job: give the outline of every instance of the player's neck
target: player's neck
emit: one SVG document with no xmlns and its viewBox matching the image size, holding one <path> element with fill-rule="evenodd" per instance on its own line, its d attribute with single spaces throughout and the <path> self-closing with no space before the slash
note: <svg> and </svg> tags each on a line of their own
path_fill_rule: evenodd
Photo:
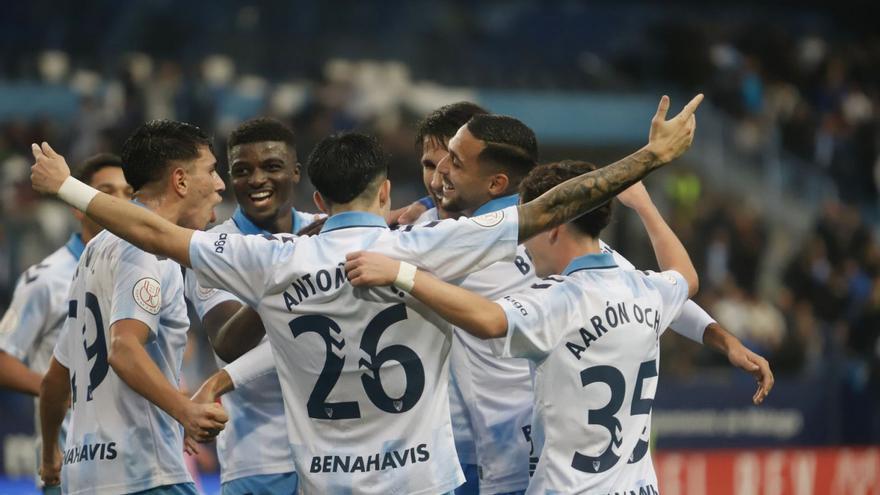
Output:
<svg viewBox="0 0 880 495">
<path fill-rule="evenodd" d="M 289 233 L 293 225 L 293 215 L 291 205 L 285 205 L 279 209 L 278 214 L 271 218 L 264 220 L 255 219 L 245 214 L 251 222 L 262 230 L 273 233 Z"/>
<path fill-rule="evenodd" d="M 139 191 L 135 196 L 135 200 L 163 218 L 173 223 L 178 224 L 182 216 L 182 212 L 180 210 L 181 202 L 172 200 L 163 194 L 155 194 L 148 191 Z"/>
<path fill-rule="evenodd" d="M 561 273 L 570 263 L 573 259 L 592 254 L 597 254 L 601 253 L 601 247 L 598 239 L 587 236 L 560 235 L 557 241 L 557 256 L 555 257 L 558 262 L 557 273 Z"/>
</svg>

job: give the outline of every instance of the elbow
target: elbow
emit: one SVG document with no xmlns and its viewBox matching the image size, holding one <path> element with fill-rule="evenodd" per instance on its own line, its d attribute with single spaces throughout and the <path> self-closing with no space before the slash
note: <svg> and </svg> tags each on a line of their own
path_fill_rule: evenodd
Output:
<svg viewBox="0 0 880 495">
<path fill-rule="evenodd" d="M 240 357 L 244 353 L 236 349 L 231 348 L 231 346 L 225 345 L 221 339 L 212 343 L 212 346 L 217 356 L 226 363 L 230 363 L 234 361 Z"/>
<path fill-rule="evenodd" d="M 117 374 L 124 373 L 125 365 L 130 361 L 129 357 L 131 354 L 131 344 L 130 339 L 123 336 L 114 335 L 111 339 L 108 354 L 108 364 Z"/>
<path fill-rule="evenodd" d="M 503 311 L 499 307 L 497 312 L 485 312 L 486 315 L 479 324 L 479 332 L 477 336 L 481 339 L 486 340 L 504 337 L 506 335 L 508 324 L 506 316 Z"/>
<path fill-rule="evenodd" d="M 697 293 L 699 289 L 699 278 L 696 272 L 697 271 L 693 271 L 687 279 L 688 285 L 688 297 L 693 298 Z"/>
</svg>

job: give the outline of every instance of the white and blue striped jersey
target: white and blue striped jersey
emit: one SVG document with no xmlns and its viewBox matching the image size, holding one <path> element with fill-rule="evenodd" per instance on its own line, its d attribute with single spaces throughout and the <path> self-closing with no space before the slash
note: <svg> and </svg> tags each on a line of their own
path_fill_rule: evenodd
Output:
<svg viewBox="0 0 880 495">
<path fill-rule="evenodd" d="M 283 399 L 277 373 L 272 372 L 252 382 L 237 388 L 220 399 L 229 417 L 226 427 L 217 438 L 218 459 L 220 463 L 222 483 L 249 476 L 286 473 L 293 472 L 295 468 L 286 433 Z M 222 302 L 233 301 L 245 304 L 230 292 L 219 289 L 205 289 L 198 284 L 195 274 L 188 268 L 186 276 L 186 295 L 201 320 L 212 309 Z M 238 207 L 231 218 L 208 231 L 218 233 L 239 233 L 247 235 L 269 235 L 270 233 L 259 228 Z M 293 210 L 292 234 L 308 225 L 322 215 L 303 213 Z M 227 364 L 215 355 L 218 366 L 222 368 Z"/>
<path fill-rule="evenodd" d="M 532 436 L 539 459 L 527 493 L 658 493 L 658 486 L 648 446 L 652 403 L 656 392 L 659 366 L 659 335 L 677 317 L 688 296 L 687 282 L 675 270 L 659 273 L 620 269 L 610 254 L 602 253 L 575 258 L 561 276 L 551 276 L 535 284 L 527 291 L 511 294 L 496 300 L 506 313 L 509 328 L 505 339 L 493 341 L 495 353 L 503 358 L 527 358 L 535 364 L 535 404 Z"/>
<path fill-rule="evenodd" d="M 461 464 L 477 464 L 479 469 L 481 493 L 490 494 L 524 490 L 529 482 L 529 472 L 534 470 L 537 460 L 530 436 L 531 420 L 534 400 L 531 368 L 527 360 L 497 359 L 493 354 L 490 342 L 474 337 L 456 327 L 451 360 L 450 407 L 457 448 Z M 524 249 L 519 247 L 515 262 L 498 262 L 455 283 L 460 286 L 490 299 L 527 289 L 537 280 Z M 674 331 L 701 343 L 704 328 L 714 320 L 693 302 L 688 301 L 679 318 L 671 324 Z M 518 203 L 517 194 L 490 200 L 476 211 L 476 216 Z M 616 262 L 624 269 L 634 269 L 633 265 L 619 253 L 600 240 L 602 251 L 612 254 Z M 438 216 L 436 207 L 425 211 L 415 223 L 436 221 Z"/>
<path fill-rule="evenodd" d="M 189 323 L 185 304 L 181 268 L 175 262 L 146 253 L 105 230 L 91 240 L 82 256 L 72 283 L 67 319 L 54 351 L 55 359 L 69 370 L 72 390 L 72 414 L 65 447 L 61 477 L 63 493 L 113 494 L 134 492 L 160 486 L 192 482 L 183 460 L 183 429 L 173 418 L 129 387 L 109 366 L 108 357 L 111 326 L 117 321 L 131 319 L 144 323 L 150 330 L 146 351 L 169 382 L 177 388 Z"/>
<path fill-rule="evenodd" d="M 46 373 L 59 333 L 68 313 L 68 294 L 78 261 L 85 247 L 79 234 L 73 234 L 65 245 L 37 264 L 27 269 L 20 277 L 16 285 L 11 303 L 0 323 L 0 349 L 23 362 L 33 371 L 42 375 Z M 39 450 L 41 446 L 38 398 L 35 398 L 35 426 L 37 434 L 37 459 L 40 459 Z M 61 431 L 62 445 L 69 418 L 69 414 L 65 418 Z"/>
<path fill-rule="evenodd" d="M 448 407 L 448 355 L 451 344 L 451 326 L 415 299 L 393 288 L 353 289 L 344 276 L 345 254 L 359 250 L 370 250 L 409 262 L 446 279 L 457 278 L 495 262 L 515 257 L 518 234 L 517 211 L 513 207 L 484 216 L 409 226 L 392 232 L 382 217 L 362 212 L 345 212 L 329 218 L 318 236 L 306 237 L 277 235 L 266 238 L 225 233 L 195 232 L 190 243 L 191 265 L 203 287 L 224 287 L 258 311 L 271 343 L 284 397 L 287 428 L 302 493 L 416 494 L 449 492 L 463 482 L 453 440 Z"/>
</svg>

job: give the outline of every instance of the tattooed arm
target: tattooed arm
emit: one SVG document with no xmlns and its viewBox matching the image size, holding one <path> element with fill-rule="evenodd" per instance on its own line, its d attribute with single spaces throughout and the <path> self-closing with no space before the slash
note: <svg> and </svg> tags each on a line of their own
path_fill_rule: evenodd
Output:
<svg viewBox="0 0 880 495">
<path fill-rule="evenodd" d="M 667 121 L 665 117 L 669 107 L 669 97 L 662 96 L 657 112 L 652 120 L 648 145 L 625 158 L 610 165 L 559 184 L 539 197 L 519 207 L 519 243 L 543 231 L 570 221 L 609 201 L 613 197 L 651 172 L 683 154 L 691 145 L 695 128 L 694 112 L 704 97 L 700 94 L 691 100 L 679 114 Z"/>
</svg>

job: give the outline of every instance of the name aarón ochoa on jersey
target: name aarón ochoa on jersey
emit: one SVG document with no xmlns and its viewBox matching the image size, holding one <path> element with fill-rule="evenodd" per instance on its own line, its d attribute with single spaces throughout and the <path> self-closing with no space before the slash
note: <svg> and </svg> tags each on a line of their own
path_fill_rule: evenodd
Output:
<svg viewBox="0 0 880 495">
<path fill-rule="evenodd" d="M 364 456 L 340 456 L 330 455 L 313 457 L 311 461 L 310 472 L 315 473 L 331 473 L 341 472 L 346 473 L 367 472 L 399 468 L 411 464 L 426 462 L 430 459 L 430 453 L 426 444 L 419 444 L 418 446 L 400 450 L 391 451 Z"/>
<path fill-rule="evenodd" d="M 105 443 L 86 444 L 68 449 L 64 452 L 64 457 L 63 461 L 65 465 L 84 461 L 103 460 L 113 460 L 117 458 L 116 442 Z"/>
</svg>

